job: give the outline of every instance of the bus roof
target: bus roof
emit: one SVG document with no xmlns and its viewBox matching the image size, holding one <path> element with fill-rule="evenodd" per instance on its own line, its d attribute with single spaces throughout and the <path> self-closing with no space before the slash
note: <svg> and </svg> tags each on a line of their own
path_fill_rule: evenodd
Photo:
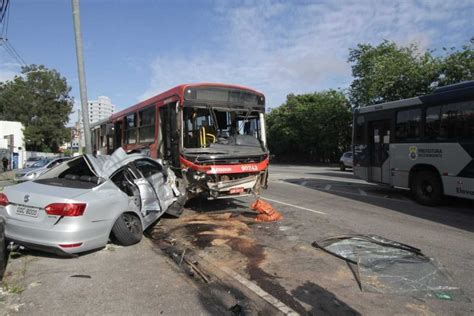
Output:
<svg viewBox="0 0 474 316">
<path fill-rule="evenodd" d="M 467 81 L 451 85 L 436 88 L 433 93 L 426 95 L 411 98 L 394 101 L 362 107 L 356 110 L 360 113 L 365 113 L 399 108 L 425 104 L 437 104 L 447 100 L 460 99 L 468 97 L 473 98 L 474 96 L 474 80 L 470 81 Z"/>
<path fill-rule="evenodd" d="M 174 96 L 182 96 L 186 88 L 193 87 L 200 87 L 205 86 L 214 87 L 231 88 L 245 90 L 254 93 L 263 97 L 262 93 L 250 88 L 242 86 L 230 84 L 214 83 L 193 83 L 191 84 L 182 84 L 172 88 L 164 92 L 149 98 L 116 113 L 111 116 L 111 119 L 114 120 L 122 116 L 127 113 L 136 111 L 158 101 L 165 100 Z"/>
</svg>

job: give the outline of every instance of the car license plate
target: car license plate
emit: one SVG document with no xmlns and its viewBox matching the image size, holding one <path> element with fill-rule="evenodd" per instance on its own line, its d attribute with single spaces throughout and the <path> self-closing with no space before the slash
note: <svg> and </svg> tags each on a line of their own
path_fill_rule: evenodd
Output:
<svg viewBox="0 0 474 316">
<path fill-rule="evenodd" d="M 19 215 L 32 217 L 37 218 L 39 213 L 39 209 L 37 208 L 28 207 L 22 206 L 18 206 L 16 210 L 16 214 Z"/>
<path fill-rule="evenodd" d="M 238 188 L 234 188 L 230 190 L 230 194 L 239 194 L 244 192 L 244 188 L 240 187 Z"/>
</svg>

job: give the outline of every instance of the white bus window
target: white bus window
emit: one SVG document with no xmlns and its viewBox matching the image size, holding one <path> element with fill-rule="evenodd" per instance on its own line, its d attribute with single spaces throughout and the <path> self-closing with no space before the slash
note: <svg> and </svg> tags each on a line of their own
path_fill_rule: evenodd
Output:
<svg viewBox="0 0 474 316">
<path fill-rule="evenodd" d="M 397 112 L 396 131 L 396 139 L 399 141 L 414 141 L 420 138 L 420 127 L 421 113 L 421 109 L 412 109 L 410 110 L 405 110 Z"/>
<path fill-rule="evenodd" d="M 474 105 L 472 100 L 468 102 L 464 102 L 446 105 L 442 107 L 441 116 L 441 120 L 440 137 L 444 139 L 474 139 Z"/>
<path fill-rule="evenodd" d="M 425 137 L 430 140 L 434 140 L 438 138 L 439 137 L 440 127 L 440 114 L 441 106 L 437 106 L 433 107 L 427 108 L 426 113 L 425 134 Z"/>
</svg>

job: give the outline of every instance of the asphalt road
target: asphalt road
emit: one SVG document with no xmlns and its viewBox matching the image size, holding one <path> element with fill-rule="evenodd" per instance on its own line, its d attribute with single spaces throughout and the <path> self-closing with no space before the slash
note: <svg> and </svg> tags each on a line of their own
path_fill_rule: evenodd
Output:
<svg viewBox="0 0 474 316">
<path fill-rule="evenodd" d="M 358 233 L 365 234 L 375 234 L 419 248 L 424 254 L 437 260 L 448 270 L 457 285 L 461 287 L 469 298 L 474 299 L 474 233 L 474 210 L 472 201 L 452 199 L 446 199 L 444 207 L 425 207 L 411 200 L 408 191 L 393 189 L 367 183 L 355 177 L 351 171 L 341 172 L 338 168 L 283 165 L 272 165 L 270 169 L 269 188 L 262 195 L 286 215 L 285 227 L 279 230 L 290 239 L 310 242 L 334 235 Z"/>
<path fill-rule="evenodd" d="M 202 250 L 217 257 L 231 257 L 232 252 L 244 252 L 246 258 L 237 258 L 235 270 L 290 307 L 302 314 L 362 314 L 366 315 L 397 314 L 473 314 L 473 304 L 435 300 L 425 300 L 361 292 L 347 266 L 339 259 L 311 247 L 312 242 L 336 235 L 347 234 L 375 234 L 419 248 L 428 256 L 434 258 L 444 266 L 467 297 L 474 301 L 474 247 L 474 210 L 472 201 L 447 199 L 445 206 L 433 208 L 421 206 L 411 200 L 408 192 L 369 184 L 354 177 L 350 171 L 343 172 L 331 167 L 272 165 L 270 169 L 269 188 L 261 195 L 285 216 L 282 221 L 270 223 L 254 223 L 242 239 L 248 247 L 229 247 L 204 245 Z M 92 314 L 100 313 L 187 314 L 215 314 L 219 312 L 186 277 L 145 240 L 137 246 L 123 248 L 115 246 L 74 259 L 63 259 L 35 254 L 28 254 L 9 262 L 5 279 L 9 285 L 9 291 L 0 293 L 0 309 L 27 314 L 33 312 L 45 314 L 86 312 Z M 189 207 L 189 212 L 228 211 L 247 210 L 251 197 L 242 199 L 210 201 Z M 172 218 L 160 220 L 157 227 L 165 227 L 177 221 Z M 249 250 L 248 243 L 251 237 L 255 240 L 255 252 Z M 199 242 L 192 234 L 188 231 L 186 237 Z M 55 290 L 58 286 L 62 288 L 58 297 Z M 252 259 L 258 260 L 258 264 L 252 264 Z M 78 298 L 71 301 L 70 296 Z"/>
</svg>

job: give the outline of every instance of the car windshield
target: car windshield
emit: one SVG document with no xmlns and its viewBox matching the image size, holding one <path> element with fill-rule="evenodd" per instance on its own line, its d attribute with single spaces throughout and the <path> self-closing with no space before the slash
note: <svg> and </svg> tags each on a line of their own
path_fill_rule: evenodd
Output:
<svg viewBox="0 0 474 316">
<path fill-rule="evenodd" d="M 183 141 L 186 148 L 201 148 L 208 147 L 214 143 L 226 145 L 233 145 L 260 146 L 261 132 L 259 112 L 248 110 L 228 110 L 214 109 L 210 107 L 204 108 L 193 108 L 189 107 L 184 109 L 183 121 L 184 127 Z M 245 142 L 236 141 L 236 139 L 243 139 L 248 138 Z"/>
<path fill-rule="evenodd" d="M 38 168 L 43 167 L 51 161 L 52 160 L 42 160 L 38 161 L 31 166 L 34 168 Z"/>
</svg>

